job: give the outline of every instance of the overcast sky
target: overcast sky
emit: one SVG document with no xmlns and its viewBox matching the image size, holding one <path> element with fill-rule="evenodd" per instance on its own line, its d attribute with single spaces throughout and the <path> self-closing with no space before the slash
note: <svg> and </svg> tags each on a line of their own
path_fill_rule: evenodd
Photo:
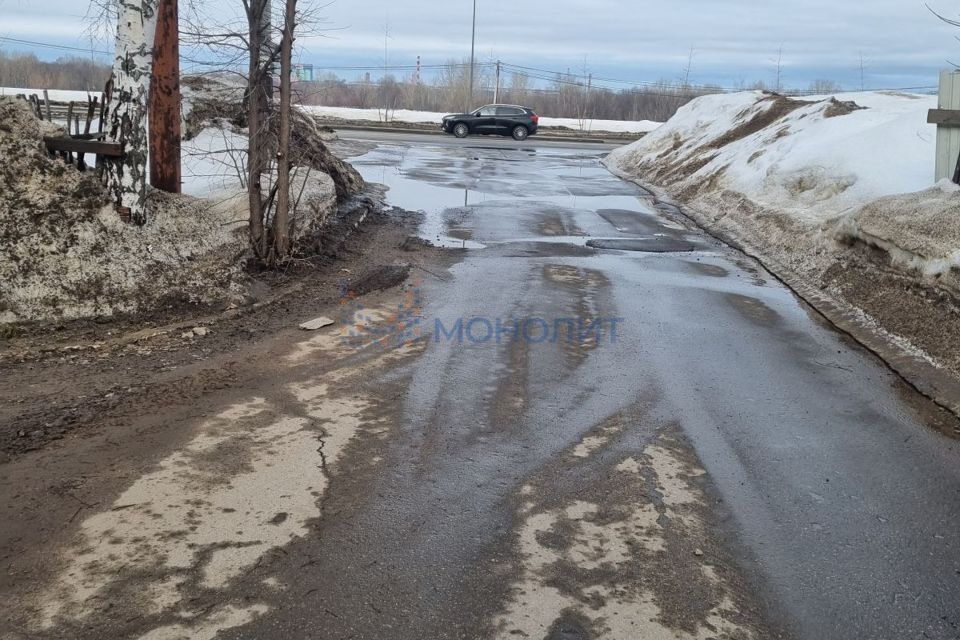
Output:
<svg viewBox="0 0 960 640">
<path fill-rule="evenodd" d="M 830 79 L 849 88 L 860 88 L 860 53 L 865 59 L 867 88 L 893 88 L 936 85 L 938 71 L 952 60 L 960 62 L 960 31 L 938 21 L 919 0 L 874 0 L 865 3 L 846 0 L 588 0 L 537 0 L 506 3 L 478 0 L 477 59 L 499 59 L 514 64 L 561 71 L 588 68 L 595 76 L 635 81 L 676 80 L 682 77 L 693 47 L 691 81 L 732 87 L 760 80 L 773 85 L 778 51 L 782 46 L 783 81 L 786 86 L 801 88 L 818 78 Z M 384 64 L 384 27 L 389 24 L 388 57 L 390 65 L 413 64 L 419 54 L 426 65 L 469 56 L 472 0 L 336 0 L 324 9 L 326 35 L 300 40 L 300 60 L 320 66 L 343 67 Z M 89 47 L 81 32 L 86 0 L 0 0 L 0 37 Z M 0 41 L 3 50 L 31 50 L 48 59 L 66 52 Z M 954 18 L 960 18 L 960 4 L 952 0 L 930 0 L 933 7 Z M 241 0 L 205 0 L 215 15 L 224 15 Z M 353 78 L 361 72 L 341 69 L 338 74 Z M 97 48 L 110 48 L 104 41 Z"/>
</svg>

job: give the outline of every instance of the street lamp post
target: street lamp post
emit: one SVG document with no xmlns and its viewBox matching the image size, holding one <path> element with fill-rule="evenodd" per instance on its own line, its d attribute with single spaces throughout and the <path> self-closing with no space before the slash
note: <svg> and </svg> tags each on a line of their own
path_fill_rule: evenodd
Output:
<svg viewBox="0 0 960 640">
<path fill-rule="evenodd" d="M 470 73 L 469 102 L 466 109 L 468 110 L 473 108 L 474 92 L 474 78 L 475 56 L 476 17 L 476 0 L 473 0 L 473 14 L 472 31 L 471 50 Z"/>
</svg>

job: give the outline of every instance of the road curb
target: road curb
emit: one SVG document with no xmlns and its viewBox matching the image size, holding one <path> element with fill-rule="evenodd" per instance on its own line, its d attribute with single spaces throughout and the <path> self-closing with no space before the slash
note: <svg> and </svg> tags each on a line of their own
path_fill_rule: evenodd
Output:
<svg viewBox="0 0 960 640">
<path fill-rule="evenodd" d="M 674 200 L 665 192 L 614 168 L 604 165 L 613 174 L 645 189 L 655 198 L 655 202 L 672 205 L 687 219 L 712 237 L 755 260 L 775 279 L 786 287 L 831 326 L 851 339 L 876 357 L 892 372 L 913 389 L 941 408 L 960 418 L 960 379 L 898 343 L 895 337 L 879 325 L 865 321 L 865 313 L 854 305 L 836 299 L 810 283 L 788 267 L 749 244 L 709 225 L 689 207 Z"/>
</svg>

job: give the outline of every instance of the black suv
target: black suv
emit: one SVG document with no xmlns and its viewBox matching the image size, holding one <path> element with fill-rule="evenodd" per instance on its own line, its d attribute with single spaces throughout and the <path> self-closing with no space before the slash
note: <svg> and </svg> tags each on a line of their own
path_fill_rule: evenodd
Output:
<svg viewBox="0 0 960 640">
<path fill-rule="evenodd" d="M 512 136 L 516 140 L 523 140 L 537 132 L 539 119 L 532 109 L 513 105 L 489 105 L 480 108 L 469 114 L 458 114 L 445 116 L 442 121 L 441 127 L 445 132 L 450 133 L 459 138 L 464 138 L 471 134 Z"/>
</svg>

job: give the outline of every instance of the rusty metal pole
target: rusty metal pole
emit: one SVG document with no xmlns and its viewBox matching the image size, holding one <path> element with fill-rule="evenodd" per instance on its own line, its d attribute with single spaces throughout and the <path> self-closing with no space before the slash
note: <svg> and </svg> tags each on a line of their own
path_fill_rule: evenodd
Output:
<svg viewBox="0 0 960 640">
<path fill-rule="evenodd" d="M 160 0 L 155 44 L 151 86 L 149 123 L 150 131 L 150 183 L 154 188 L 171 193 L 181 193 L 181 100 L 180 85 L 178 0 Z"/>
</svg>

